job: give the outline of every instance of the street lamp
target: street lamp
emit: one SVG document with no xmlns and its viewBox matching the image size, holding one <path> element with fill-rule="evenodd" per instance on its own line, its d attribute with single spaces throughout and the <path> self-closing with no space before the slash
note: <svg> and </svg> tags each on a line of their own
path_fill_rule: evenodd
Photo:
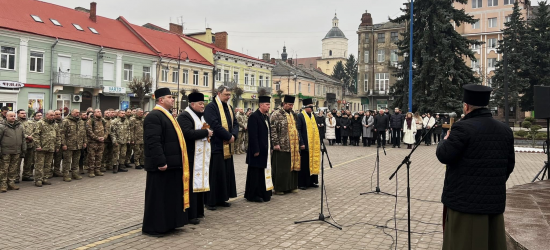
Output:
<svg viewBox="0 0 550 250">
<path fill-rule="evenodd" d="M 180 93 L 180 87 L 179 89 L 180 83 L 179 79 L 180 73 L 181 56 L 183 52 L 184 53 L 186 54 L 185 62 L 188 63 L 190 62 L 189 57 L 187 52 L 183 51 L 182 52 L 180 48 L 178 48 L 177 62 L 178 68 L 177 67 L 178 71 L 177 88 L 178 98 L 178 102 L 175 104 L 177 105 L 176 109 L 179 110 L 179 105 L 181 100 Z M 167 67 L 169 67 L 170 62 L 176 58 L 172 58 L 166 63 Z M 162 62 L 161 65 L 162 67 Z M 169 53 L 168 55 L 170 55 Z"/>
</svg>

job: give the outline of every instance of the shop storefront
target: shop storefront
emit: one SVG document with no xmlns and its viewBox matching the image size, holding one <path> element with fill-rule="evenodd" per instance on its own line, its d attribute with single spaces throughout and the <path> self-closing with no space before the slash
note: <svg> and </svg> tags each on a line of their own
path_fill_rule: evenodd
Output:
<svg viewBox="0 0 550 250">
<path fill-rule="evenodd" d="M 123 97 L 127 95 L 125 87 L 106 86 L 103 88 L 103 92 L 104 93 L 100 94 L 100 108 L 101 110 L 105 110 L 110 108 L 114 109 L 118 109 L 121 108 L 121 97 Z"/>
<path fill-rule="evenodd" d="M 11 112 L 17 109 L 17 105 L 18 95 L 21 88 L 24 87 L 24 84 L 19 82 L 12 81 L 8 81 L 0 80 L 0 108 L 5 106 L 9 108 Z"/>
</svg>

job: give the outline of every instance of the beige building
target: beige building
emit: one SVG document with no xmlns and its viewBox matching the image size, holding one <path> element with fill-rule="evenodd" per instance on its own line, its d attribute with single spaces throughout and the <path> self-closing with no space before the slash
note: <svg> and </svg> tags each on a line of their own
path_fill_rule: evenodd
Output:
<svg viewBox="0 0 550 250">
<path fill-rule="evenodd" d="M 373 24 L 372 18 L 370 13 L 366 12 L 362 16 L 362 21 L 357 32 L 359 44 L 358 49 L 358 88 L 357 93 L 361 99 L 361 103 L 364 109 L 377 109 L 389 107 L 391 110 L 393 97 L 389 95 L 390 87 L 398 80 L 394 75 L 398 68 L 398 62 L 404 59 L 397 55 L 398 49 L 396 42 L 402 38 L 400 34 L 405 31 L 405 25 L 387 22 L 378 24 Z"/>
<path fill-rule="evenodd" d="M 324 73 L 328 75 L 332 75 L 334 66 L 341 61 L 345 64 L 348 54 L 348 40 L 338 26 L 339 24 L 339 20 L 335 14 L 334 18 L 332 20 L 332 27 L 326 35 L 322 40 L 322 57 L 317 60 L 317 67 Z"/>
</svg>

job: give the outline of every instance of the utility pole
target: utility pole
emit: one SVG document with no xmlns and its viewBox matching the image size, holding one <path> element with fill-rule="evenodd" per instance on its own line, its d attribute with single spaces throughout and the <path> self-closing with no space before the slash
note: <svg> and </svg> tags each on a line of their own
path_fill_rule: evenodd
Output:
<svg viewBox="0 0 550 250">
<path fill-rule="evenodd" d="M 509 126 L 509 113 L 508 88 L 509 88 L 508 83 L 508 75 L 507 73 L 508 69 L 507 52 L 507 48 L 505 44 L 504 43 L 503 60 L 504 82 L 504 94 L 505 108 L 504 106 L 505 111 L 504 113 L 506 126 Z"/>
</svg>

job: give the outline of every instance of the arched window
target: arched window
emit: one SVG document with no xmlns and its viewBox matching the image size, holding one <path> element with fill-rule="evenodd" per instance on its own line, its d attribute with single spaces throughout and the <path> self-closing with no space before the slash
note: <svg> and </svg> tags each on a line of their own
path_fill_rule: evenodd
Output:
<svg viewBox="0 0 550 250">
<path fill-rule="evenodd" d="M 329 56 L 332 56 L 332 50 L 329 50 Z"/>
</svg>

